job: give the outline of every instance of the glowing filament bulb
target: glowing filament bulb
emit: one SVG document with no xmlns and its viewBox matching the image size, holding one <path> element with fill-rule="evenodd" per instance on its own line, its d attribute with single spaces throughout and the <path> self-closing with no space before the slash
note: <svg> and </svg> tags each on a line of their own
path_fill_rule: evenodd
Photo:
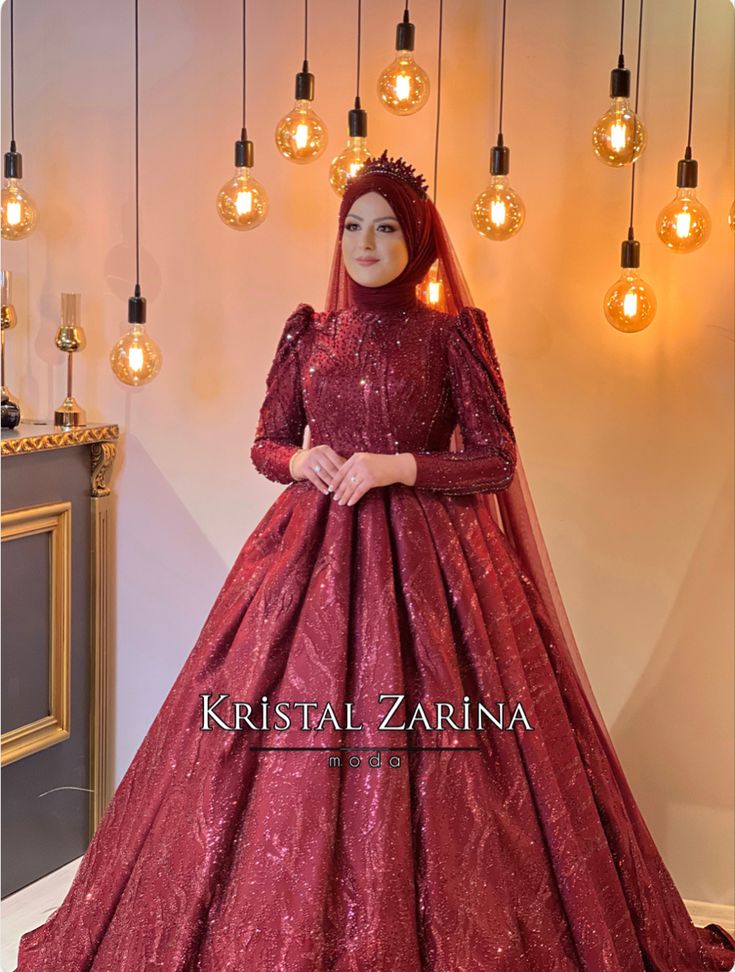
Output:
<svg viewBox="0 0 735 972">
<path fill-rule="evenodd" d="M 253 194 L 251 190 L 237 192 L 236 205 L 237 212 L 239 216 L 247 214 L 251 212 L 253 207 Z"/>
<path fill-rule="evenodd" d="M 697 197 L 694 187 L 682 187 L 677 189 L 677 193 L 673 200 L 664 207 L 657 219 L 656 230 L 660 239 L 667 247 L 675 252 L 686 253 L 697 249 L 708 240 L 711 230 L 711 220 L 708 210 Z"/>
<path fill-rule="evenodd" d="M 128 353 L 128 367 L 133 373 L 138 374 L 142 371 L 144 363 L 144 358 L 143 349 L 137 345 L 129 348 Z"/>
<path fill-rule="evenodd" d="M 623 314 L 628 318 L 632 318 L 636 316 L 638 309 L 638 297 L 636 291 L 627 291 L 624 296 L 623 301 Z"/>
<path fill-rule="evenodd" d="M 522 226 L 525 218 L 525 208 L 522 200 L 509 184 L 507 176 L 503 175 L 491 176 L 490 184 L 475 200 L 472 212 L 472 222 L 479 233 L 487 238 L 500 241 L 508 239 L 516 234 Z"/>
<path fill-rule="evenodd" d="M 21 220 L 21 205 L 19 202 L 11 201 L 6 208 L 6 217 L 8 225 L 13 226 L 17 226 Z"/>
</svg>

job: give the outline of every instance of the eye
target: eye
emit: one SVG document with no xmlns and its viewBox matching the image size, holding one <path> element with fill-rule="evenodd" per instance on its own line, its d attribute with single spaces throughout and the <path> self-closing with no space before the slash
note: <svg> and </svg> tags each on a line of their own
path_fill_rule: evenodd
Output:
<svg viewBox="0 0 735 972">
<path fill-rule="evenodd" d="M 357 222 L 351 221 L 346 223 L 344 228 L 349 231 L 350 230 L 355 227 L 359 228 L 359 224 Z"/>
<path fill-rule="evenodd" d="M 390 233 L 394 233 L 396 231 L 394 227 L 390 224 L 380 224 L 379 228 L 388 230 Z"/>
</svg>

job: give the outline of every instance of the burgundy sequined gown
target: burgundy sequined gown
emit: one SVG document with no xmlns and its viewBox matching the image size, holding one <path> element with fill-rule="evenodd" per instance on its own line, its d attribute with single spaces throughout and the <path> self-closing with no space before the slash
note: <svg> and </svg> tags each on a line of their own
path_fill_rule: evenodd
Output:
<svg viewBox="0 0 735 972">
<path fill-rule="evenodd" d="M 105 972 L 257 970 L 261 972 L 685 972 L 732 968 L 735 943 L 713 926 L 695 929 L 648 832 L 631 811 L 632 795 L 616 781 L 582 701 L 575 673 L 544 635 L 532 587 L 487 508 L 488 491 L 504 489 L 514 472 L 515 442 L 499 369 L 482 310 L 467 307 L 455 318 L 422 306 L 416 312 L 319 314 L 303 303 L 287 320 L 272 367 L 251 458 L 262 474 L 287 485 L 238 554 L 190 655 L 111 801 L 61 908 L 22 940 L 19 972 Z M 374 488 L 353 506 L 341 506 L 307 481 L 291 482 L 288 465 L 309 422 L 313 444 L 328 443 L 344 458 L 356 451 L 415 453 L 417 484 Z M 258 705 L 260 699 L 329 702 L 344 725 L 344 701 L 352 701 L 354 730 L 202 730 L 202 693 Z M 520 702 L 532 728 L 379 730 L 388 707 L 378 694 L 405 694 L 406 703 L 390 724 L 408 721 L 419 701 L 433 720 L 435 701 L 480 700 L 497 713 Z M 381 767 L 370 766 L 366 750 L 344 751 L 342 768 L 329 765 L 329 751 L 260 751 L 253 746 L 423 746 L 429 749 L 381 751 Z M 446 451 L 457 418 L 463 433 L 464 452 Z M 224 704 L 217 712 L 231 726 L 234 712 Z"/>
</svg>

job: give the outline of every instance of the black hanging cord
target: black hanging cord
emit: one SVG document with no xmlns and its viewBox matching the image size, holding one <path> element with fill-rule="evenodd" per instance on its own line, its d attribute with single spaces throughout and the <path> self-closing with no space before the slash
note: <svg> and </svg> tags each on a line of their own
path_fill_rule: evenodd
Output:
<svg viewBox="0 0 735 972">
<path fill-rule="evenodd" d="M 687 144 L 685 152 L 685 158 L 690 159 L 692 154 L 691 145 L 692 122 L 693 114 L 694 69 L 695 53 L 696 20 L 697 12 L 697 0 L 694 0 L 693 7 L 692 30 L 691 55 L 690 72 L 690 87 L 689 110 Z"/>
<path fill-rule="evenodd" d="M 634 112 L 637 118 L 638 112 L 641 49 L 644 0 L 640 0 L 637 52 L 636 69 L 636 80 Z M 632 164 L 630 213 L 628 239 L 634 240 L 633 223 L 636 163 L 635 160 Z"/>
<path fill-rule="evenodd" d="M 440 117 L 441 93 L 442 42 L 443 38 L 443 0 L 439 0 L 438 52 L 437 75 L 437 100 L 436 117 L 435 140 L 433 193 L 433 201 L 436 205 L 437 190 Z"/>
<path fill-rule="evenodd" d="M 14 101 L 14 0 L 10 0 L 10 62 L 11 84 L 11 151 L 15 151 L 15 124 Z"/>
<path fill-rule="evenodd" d="M 503 144 L 503 138 L 502 134 L 503 122 L 504 84 L 505 39 L 506 37 L 506 0 L 503 0 L 502 26 L 501 45 L 500 91 L 498 142 L 499 146 Z"/>
<path fill-rule="evenodd" d="M 305 0 L 304 9 L 304 61 L 308 61 L 308 0 Z"/>
<path fill-rule="evenodd" d="M 406 0 L 404 13 L 404 17 L 409 20 L 409 0 Z"/>
<path fill-rule="evenodd" d="M 140 281 L 140 245 L 139 222 L 139 33 L 138 0 L 135 0 L 135 204 L 136 226 L 136 275 L 135 296 L 139 298 L 141 294 Z"/>
<path fill-rule="evenodd" d="M 359 99 L 360 85 L 360 63 L 361 41 L 361 0 L 358 0 L 357 33 L 357 66 L 356 89 L 356 99 Z"/>
<path fill-rule="evenodd" d="M 623 63 L 624 35 L 625 9 L 625 0 L 621 0 L 621 19 L 620 34 L 619 57 L 619 66 L 624 67 Z"/>
<path fill-rule="evenodd" d="M 242 142 L 246 139 L 246 55 L 247 45 L 247 0 L 243 0 L 243 100 L 242 123 Z"/>
</svg>

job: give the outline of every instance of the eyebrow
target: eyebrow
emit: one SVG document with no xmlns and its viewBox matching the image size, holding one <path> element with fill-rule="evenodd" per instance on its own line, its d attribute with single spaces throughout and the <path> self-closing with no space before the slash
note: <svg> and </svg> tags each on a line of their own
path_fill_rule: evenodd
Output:
<svg viewBox="0 0 735 972">
<path fill-rule="evenodd" d="M 386 220 L 392 220 L 398 222 L 397 218 L 393 216 L 385 216 L 374 219 L 373 222 L 380 222 Z M 352 218 L 360 221 L 364 221 L 362 217 L 350 213 L 346 218 Z"/>
</svg>

